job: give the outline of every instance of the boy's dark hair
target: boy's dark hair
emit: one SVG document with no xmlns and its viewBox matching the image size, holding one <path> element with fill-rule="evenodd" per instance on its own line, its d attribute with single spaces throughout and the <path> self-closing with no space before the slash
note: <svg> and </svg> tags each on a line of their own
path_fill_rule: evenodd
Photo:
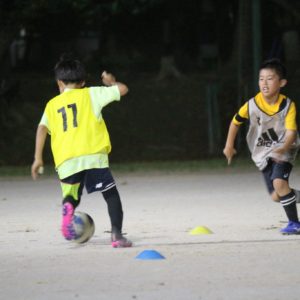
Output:
<svg viewBox="0 0 300 300">
<path fill-rule="evenodd" d="M 282 79 L 286 79 L 287 73 L 285 66 L 282 63 L 279 59 L 275 58 L 271 59 L 264 61 L 261 65 L 259 70 L 266 69 L 271 69 L 275 71 L 281 80 Z"/>
<path fill-rule="evenodd" d="M 73 58 L 69 55 L 62 55 L 59 61 L 55 66 L 54 70 L 55 74 L 55 79 L 63 81 L 65 84 L 74 83 L 80 83 L 86 80 L 86 73 L 84 65 L 78 60 Z"/>
</svg>

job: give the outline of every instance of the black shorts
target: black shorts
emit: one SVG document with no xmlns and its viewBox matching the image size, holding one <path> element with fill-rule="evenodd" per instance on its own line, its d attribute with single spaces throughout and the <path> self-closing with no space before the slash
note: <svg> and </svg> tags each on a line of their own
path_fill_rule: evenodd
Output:
<svg viewBox="0 0 300 300">
<path fill-rule="evenodd" d="M 270 159 L 268 163 L 268 164 L 263 171 L 262 171 L 267 188 L 270 194 L 274 191 L 273 182 L 274 179 L 282 179 L 288 181 L 289 181 L 289 177 L 292 170 L 293 166 L 291 163 L 287 162 L 276 162 L 271 159 Z"/>
<path fill-rule="evenodd" d="M 112 175 L 109 168 L 103 168 L 99 169 L 92 169 L 81 171 L 61 180 L 61 186 L 64 199 L 67 196 L 72 196 L 76 200 L 80 200 L 84 186 L 86 189 L 87 193 L 91 193 L 97 191 L 105 192 L 115 186 L 116 184 Z"/>
</svg>

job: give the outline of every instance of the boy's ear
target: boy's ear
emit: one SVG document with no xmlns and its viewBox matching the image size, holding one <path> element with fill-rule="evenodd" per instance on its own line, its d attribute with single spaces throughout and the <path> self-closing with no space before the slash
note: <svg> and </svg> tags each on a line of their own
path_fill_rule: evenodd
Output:
<svg viewBox="0 0 300 300">
<path fill-rule="evenodd" d="M 281 79 L 280 82 L 280 86 L 281 88 L 285 86 L 287 84 L 287 80 L 285 79 Z"/>
<path fill-rule="evenodd" d="M 62 93 L 64 91 L 65 87 L 65 86 L 64 82 L 60 80 L 56 80 L 57 84 L 59 88 L 60 93 Z"/>
<path fill-rule="evenodd" d="M 81 87 L 84 87 L 85 85 L 85 81 L 82 81 L 81 83 Z"/>
</svg>

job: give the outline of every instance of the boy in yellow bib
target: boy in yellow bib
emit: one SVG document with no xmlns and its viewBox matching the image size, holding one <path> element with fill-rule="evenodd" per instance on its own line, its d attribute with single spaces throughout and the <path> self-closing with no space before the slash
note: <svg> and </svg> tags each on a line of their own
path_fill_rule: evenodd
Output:
<svg viewBox="0 0 300 300">
<path fill-rule="evenodd" d="M 78 60 L 63 58 L 55 65 L 55 77 L 59 88 L 60 94 L 48 102 L 37 130 L 34 161 L 31 170 L 33 180 L 37 179 L 39 168 L 43 166 L 43 150 L 48 132 L 51 136 L 51 147 L 55 164 L 61 184 L 63 198 L 62 221 L 61 229 L 63 235 L 68 241 L 76 238 L 72 223 L 74 212 L 80 201 L 84 186 L 89 194 L 95 191 L 101 191 L 108 206 L 108 212 L 111 220 L 112 234 L 111 238 L 112 246 L 116 248 L 131 247 L 132 243 L 122 235 L 123 212 L 120 197 L 114 180 L 109 168 L 108 154 L 111 150 L 110 138 L 102 114 L 102 110 L 105 106 L 113 101 L 119 101 L 121 96 L 127 95 L 128 89 L 126 85 L 117 81 L 112 74 L 103 72 L 102 81 L 105 86 L 84 88 L 86 75 L 84 66 Z"/>
</svg>

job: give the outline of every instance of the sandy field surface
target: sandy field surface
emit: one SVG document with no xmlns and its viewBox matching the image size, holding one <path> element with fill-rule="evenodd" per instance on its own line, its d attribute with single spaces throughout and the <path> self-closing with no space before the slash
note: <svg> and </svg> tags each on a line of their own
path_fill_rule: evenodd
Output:
<svg viewBox="0 0 300 300">
<path fill-rule="evenodd" d="M 96 227 L 95 235 L 88 243 L 80 245 L 63 240 L 60 231 L 61 197 L 59 182 L 55 177 L 43 177 L 35 183 L 28 177 L 0 178 L 0 299 L 28 300 L 93 299 L 154 299 L 215 300 L 255 299 L 272 300 L 281 299 L 298 300 L 300 296 L 300 236 L 282 236 L 279 232 L 280 228 L 286 225 L 286 217 L 280 204 L 274 203 L 269 199 L 260 173 L 255 171 L 240 171 L 223 169 L 218 171 L 182 172 L 114 173 L 123 203 L 124 213 L 124 231 L 134 243 L 134 247 L 126 249 L 114 249 L 110 246 L 109 223 L 106 205 L 100 193 L 84 194 L 79 210 L 87 212 L 93 217 Z M 158 260 L 140 260 L 135 257 L 146 250 L 155 250 L 166 258 Z M 189 231 L 198 226 L 206 226 L 214 233 L 210 234 L 190 235 Z M 295 170 L 291 178 L 291 185 L 300 188 L 300 172 Z"/>
</svg>

